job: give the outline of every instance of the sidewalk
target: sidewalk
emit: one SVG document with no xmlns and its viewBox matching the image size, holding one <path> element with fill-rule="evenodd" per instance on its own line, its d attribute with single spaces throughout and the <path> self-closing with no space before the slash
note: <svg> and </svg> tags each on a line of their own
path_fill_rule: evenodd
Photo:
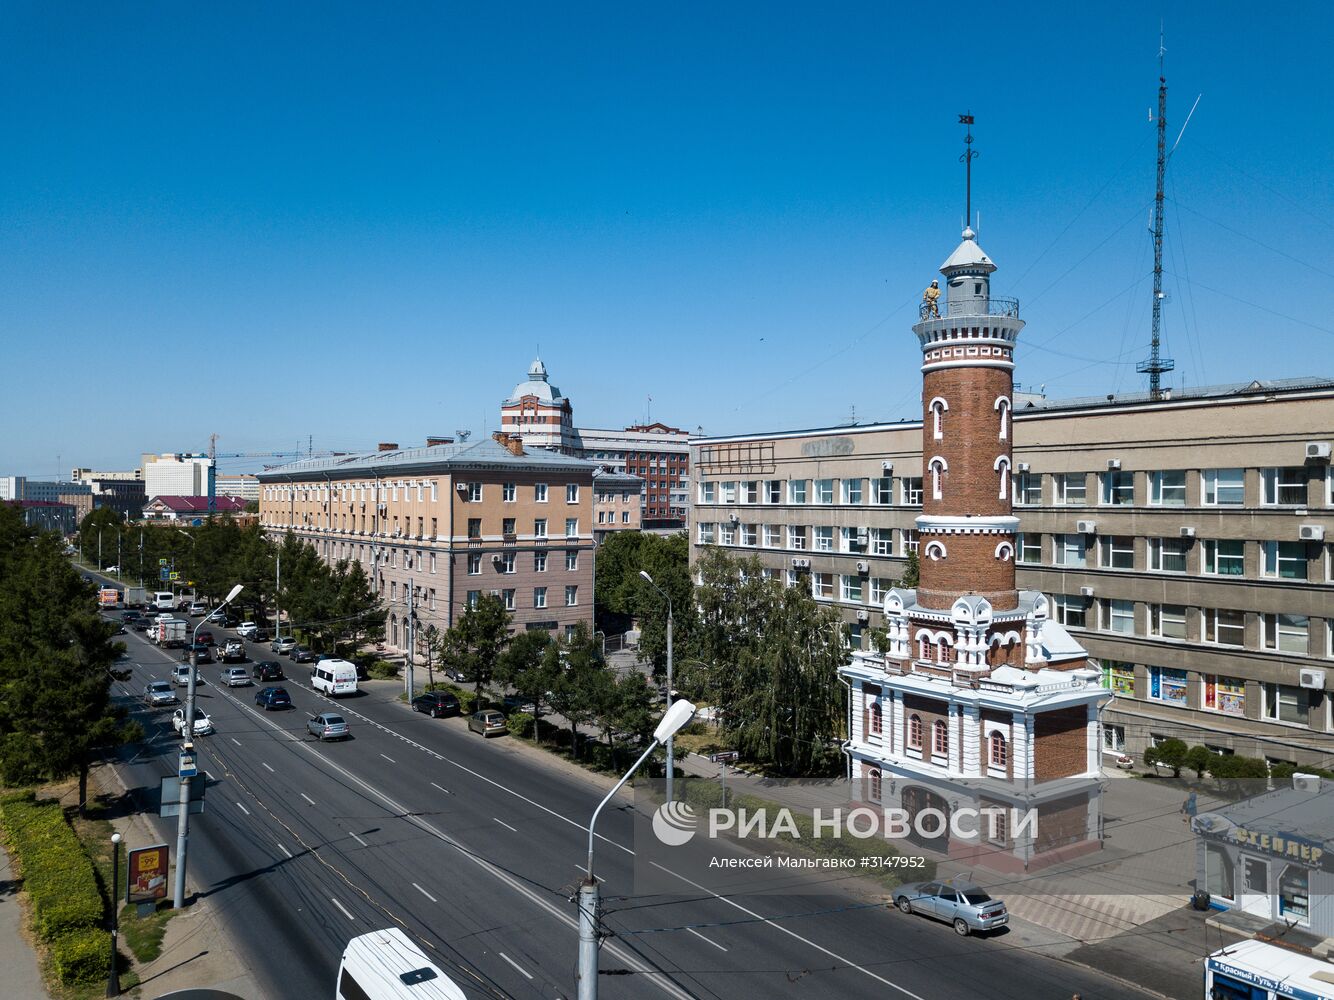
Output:
<svg viewBox="0 0 1334 1000">
<path fill-rule="evenodd" d="M 42 983 L 35 951 L 23 928 L 23 918 L 18 893 L 18 887 L 7 854 L 0 847 L 0 969 L 3 969 L 5 996 L 17 1000 L 47 1000 L 48 996 Z"/>
</svg>

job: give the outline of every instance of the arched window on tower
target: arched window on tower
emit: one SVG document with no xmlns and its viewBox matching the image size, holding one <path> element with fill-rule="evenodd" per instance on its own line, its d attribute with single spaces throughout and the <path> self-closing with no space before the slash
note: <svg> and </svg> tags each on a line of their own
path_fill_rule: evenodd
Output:
<svg viewBox="0 0 1334 1000">
<path fill-rule="evenodd" d="M 948 756 L 949 748 L 948 727 L 946 721 L 938 720 L 933 723 L 933 736 L 932 755 L 942 757 Z"/>
<path fill-rule="evenodd" d="M 1009 494 L 1010 478 L 1010 459 L 1006 456 L 1002 455 L 997 458 L 994 464 L 994 469 L 998 471 L 999 475 L 999 499 L 1006 499 Z"/>
<path fill-rule="evenodd" d="M 943 476 L 948 467 L 944 457 L 936 456 L 929 461 L 928 466 L 931 476 L 932 497 L 935 501 L 942 499 Z"/>
<path fill-rule="evenodd" d="M 930 402 L 928 408 L 932 416 L 933 434 L 933 440 L 943 440 L 943 415 L 949 408 L 947 401 L 942 397 L 936 396 Z"/>
<path fill-rule="evenodd" d="M 999 440 L 1007 440 L 1012 407 L 1012 402 L 1008 396 L 1000 396 L 995 400 L 994 407 L 998 412 L 999 418 Z"/>
<path fill-rule="evenodd" d="M 946 547 L 942 541 L 934 540 L 927 544 L 925 552 L 928 559 L 932 561 L 937 561 L 946 558 L 947 552 Z"/>
</svg>

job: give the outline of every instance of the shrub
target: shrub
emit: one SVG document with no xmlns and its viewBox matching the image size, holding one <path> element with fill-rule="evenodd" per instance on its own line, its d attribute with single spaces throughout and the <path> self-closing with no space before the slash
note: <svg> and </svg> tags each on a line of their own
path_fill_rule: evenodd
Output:
<svg viewBox="0 0 1334 1000">
<path fill-rule="evenodd" d="M 369 667 L 367 672 L 372 679 L 393 679 L 399 675 L 400 670 L 398 665 L 382 659 L 376 659 Z"/>
<path fill-rule="evenodd" d="M 1146 749 L 1143 756 L 1146 766 L 1160 765 L 1171 769 L 1174 778 L 1179 778 L 1181 769 L 1185 766 L 1188 749 L 1184 741 L 1174 738 L 1169 738 L 1155 746 Z"/>
<path fill-rule="evenodd" d="M 447 682 L 437 682 L 426 685 L 426 690 L 435 691 L 446 691 L 453 694 L 460 701 L 460 714 L 469 715 L 483 707 L 484 697 L 480 699 L 474 693 Z"/>
<path fill-rule="evenodd" d="M 98 983 L 107 979 L 110 971 L 110 956 L 107 932 L 96 928 L 84 928 L 65 934 L 49 943 L 49 952 L 54 970 L 60 981 L 66 985 L 80 985 Z"/>
<path fill-rule="evenodd" d="M 1188 751 L 1184 759 L 1184 765 L 1195 772 L 1197 779 L 1203 779 L 1205 772 L 1213 770 L 1217 754 L 1202 745 L 1193 745 Z"/>
<path fill-rule="evenodd" d="M 531 713 L 523 712 L 516 712 L 506 718 L 506 725 L 509 732 L 514 736 L 523 737 L 527 735 L 531 729 L 535 720 Z"/>
<path fill-rule="evenodd" d="M 54 801 L 37 802 L 31 792 L 0 799 L 0 817 L 22 873 L 24 888 L 31 899 L 34 929 L 39 936 L 48 941 L 82 928 L 99 926 L 105 910 L 93 866 L 58 803 Z"/>
</svg>

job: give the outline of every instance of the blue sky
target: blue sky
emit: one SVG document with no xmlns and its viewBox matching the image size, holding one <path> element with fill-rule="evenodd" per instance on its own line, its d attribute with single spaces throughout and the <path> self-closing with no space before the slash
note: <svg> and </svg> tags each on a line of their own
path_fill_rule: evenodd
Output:
<svg viewBox="0 0 1334 1000">
<path fill-rule="evenodd" d="M 1253 3 L 933 6 L 878 4 L 479 5 L 14 3 L 0 11 L 0 294 L 9 432 L 0 440 L 0 473 L 52 477 L 58 466 L 130 467 L 141 451 L 204 449 L 215 431 L 222 451 L 352 448 L 498 425 L 498 407 L 539 349 L 583 426 L 621 426 L 645 416 L 716 434 L 916 415 L 920 380 L 910 326 L 921 290 L 957 242 L 963 214 L 960 111 L 977 116 L 974 192 L 982 246 L 1000 266 L 992 290 L 1019 298 L 1027 322 L 1016 380 L 1062 397 L 1143 388 L 1133 363 L 1148 354 L 1156 73 L 1159 18 L 1166 18 L 1170 140 L 1198 94 L 1204 95 L 1169 169 L 1165 352 L 1178 361 L 1171 385 L 1334 373 L 1334 262 L 1328 250 L 1334 199 L 1326 59 L 1334 14 L 1314 3 L 1281 15 Z"/>
</svg>

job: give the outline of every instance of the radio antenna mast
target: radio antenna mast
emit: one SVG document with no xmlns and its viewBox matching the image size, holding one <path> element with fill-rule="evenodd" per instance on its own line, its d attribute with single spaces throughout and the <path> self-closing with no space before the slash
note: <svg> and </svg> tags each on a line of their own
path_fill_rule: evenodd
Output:
<svg viewBox="0 0 1334 1000">
<path fill-rule="evenodd" d="M 1151 349 L 1150 358 L 1137 364 L 1137 373 L 1149 375 L 1149 392 L 1152 399 L 1162 398 L 1161 375 L 1175 369 L 1174 360 L 1161 356 L 1160 349 L 1162 303 L 1164 298 L 1162 287 L 1162 259 L 1164 224 L 1164 184 L 1167 159 L 1166 140 L 1166 108 L 1167 90 L 1163 68 L 1165 50 L 1162 31 L 1160 26 L 1158 113 L 1157 139 L 1156 187 L 1152 229 L 1154 253 Z"/>
<path fill-rule="evenodd" d="M 966 164 L 966 202 L 965 227 L 970 226 L 972 217 L 971 208 L 971 161 L 981 154 L 972 148 L 973 138 L 971 131 L 971 126 L 975 120 L 971 113 L 959 114 L 959 123 L 966 125 L 965 146 L 965 153 L 960 155 L 960 161 Z"/>
</svg>

